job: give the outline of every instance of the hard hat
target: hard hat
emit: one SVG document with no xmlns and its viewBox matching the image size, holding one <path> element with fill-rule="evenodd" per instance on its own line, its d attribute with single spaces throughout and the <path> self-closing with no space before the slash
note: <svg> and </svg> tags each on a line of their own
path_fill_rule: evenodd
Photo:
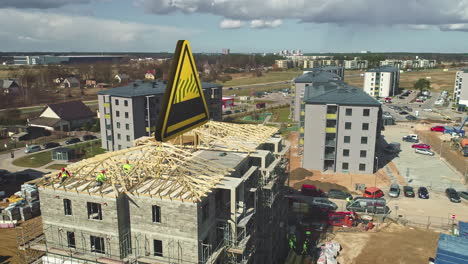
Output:
<svg viewBox="0 0 468 264">
<path fill-rule="evenodd" d="M 106 171 L 104 170 L 102 170 L 101 173 L 106 173 Z"/>
<path fill-rule="evenodd" d="M 65 171 L 65 168 L 62 168 L 61 171 Z"/>
<path fill-rule="evenodd" d="M 126 161 L 127 165 L 129 162 L 127 159 Z"/>
</svg>

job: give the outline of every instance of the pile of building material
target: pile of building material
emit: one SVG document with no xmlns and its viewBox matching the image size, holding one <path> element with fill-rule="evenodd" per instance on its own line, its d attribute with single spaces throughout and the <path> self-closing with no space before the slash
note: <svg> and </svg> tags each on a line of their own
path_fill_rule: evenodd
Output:
<svg viewBox="0 0 468 264">
<path fill-rule="evenodd" d="M 6 199 L 9 203 L 8 207 L 5 208 L 2 213 L 5 219 L 12 221 L 17 220 L 21 220 L 25 221 L 40 215 L 40 205 L 38 193 L 37 186 L 30 184 L 23 184 L 21 187 L 21 191 L 17 192 L 9 198 Z"/>
<path fill-rule="evenodd" d="M 341 249 L 341 247 L 339 243 L 334 241 L 329 241 L 331 242 L 327 242 L 321 246 L 320 245 L 320 250 L 319 257 L 317 261 L 317 264 L 337 264 L 337 262 L 336 258 L 338 254 Z"/>
</svg>

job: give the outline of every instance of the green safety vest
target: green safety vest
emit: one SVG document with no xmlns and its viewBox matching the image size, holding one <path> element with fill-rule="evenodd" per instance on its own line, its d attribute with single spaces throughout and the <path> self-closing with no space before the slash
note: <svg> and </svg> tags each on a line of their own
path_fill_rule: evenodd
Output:
<svg viewBox="0 0 468 264">
<path fill-rule="evenodd" d="M 123 165 L 123 168 L 127 173 L 130 169 L 131 171 L 131 165 L 127 163 Z"/>
<path fill-rule="evenodd" d="M 104 173 L 99 173 L 97 177 L 96 176 L 96 181 L 100 181 L 102 182 L 106 181 L 106 177 L 105 177 Z"/>
<path fill-rule="evenodd" d="M 62 172 L 61 177 L 64 178 L 68 177 L 68 173 L 66 172 Z"/>
</svg>

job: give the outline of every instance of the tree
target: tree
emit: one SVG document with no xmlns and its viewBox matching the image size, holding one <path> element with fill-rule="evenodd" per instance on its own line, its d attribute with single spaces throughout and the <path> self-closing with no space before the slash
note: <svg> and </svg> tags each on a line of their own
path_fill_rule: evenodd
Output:
<svg viewBox="0 0 468 264">
<path fill-rule="evenodd" d="M 430 81 L 426 79 L 422 78 L 415 82 L 413 87 L 418 90 L 419 90 L 421 94 L 423 90 L 427 90 L 431 89 L 430 85 Z"/>
</svg>

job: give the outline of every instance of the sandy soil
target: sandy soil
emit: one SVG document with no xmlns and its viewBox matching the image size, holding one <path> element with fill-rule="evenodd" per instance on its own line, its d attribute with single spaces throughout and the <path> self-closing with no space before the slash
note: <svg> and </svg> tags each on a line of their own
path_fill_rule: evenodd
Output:
<svg viewBox="0 0 468 264">
<path fill-rule="evenodd" d="M 428 230 L 405 227 L 396 224 L 392 224 L 378 232 L 346 233 L 348 232 L 337 233 L 333 239 L 341 244 L 343 248 L 338 259 L 339 262 L 345 264 L 404 264 L 427 263 L 428 257 L 434 257 L 436 250 L 439 233 Z"/>
</svg>

